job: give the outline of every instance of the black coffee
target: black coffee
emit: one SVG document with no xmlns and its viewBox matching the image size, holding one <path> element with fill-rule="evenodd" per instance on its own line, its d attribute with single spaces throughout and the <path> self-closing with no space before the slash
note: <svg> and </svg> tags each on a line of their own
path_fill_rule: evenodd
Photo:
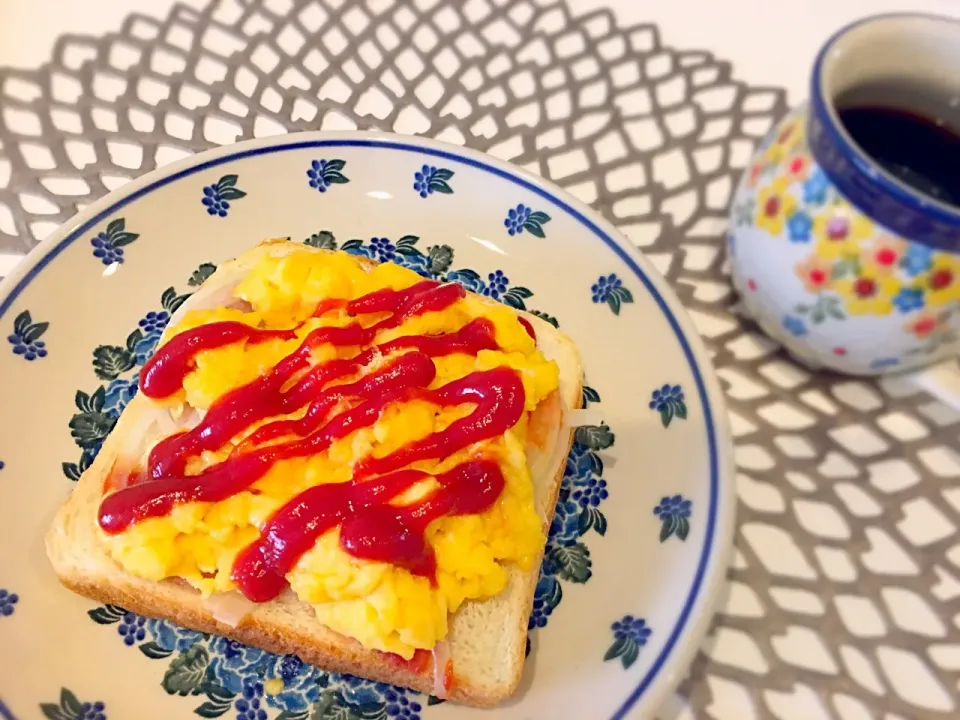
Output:
<svg viewBox="0 0 960 720">
<path fill-rule="evenodd" d="M 847 131 L 864 152 L 883 168 L 904 183 L 925 194 L 942 202 L 960 207 L 960 134 L 943 120 L 937 117 L 876 102 L 865 103 L 841 98 L 837 103 L 838 114 Z"/>
</svg>

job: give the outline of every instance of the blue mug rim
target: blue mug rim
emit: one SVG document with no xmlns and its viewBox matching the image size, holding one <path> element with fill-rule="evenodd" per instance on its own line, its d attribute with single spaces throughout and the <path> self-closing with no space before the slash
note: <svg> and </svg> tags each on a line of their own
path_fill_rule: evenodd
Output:
<svg viewBox="0 0 960 720">
<path fill-rule="evenodd" d="M 826 97 L 823 86 L 823 69 L 828 55 L 840 39 L 857 28 L 878 22 L 899 19 L 926 19 L 956 26 L 960 42 L 960 19 L 935 13 L 896 12 L 870 15 L 847 24 L 832 34 L 818 51 L 811 75 L 810 110 L 808 123 L 817 125 L 820 132 L 807 133 L 812 154 L 827 176 L 842 194 L 861 212 L 907 239 L 939 250 L 960 253 L 960 209 L 931 197 L 901 182 L 877 163 L 859 147 L 843 126 L 833 106 L 833 98 Z M 869 187 L 872 192 L 865 192 L 863 187 Z"/>
</svg>

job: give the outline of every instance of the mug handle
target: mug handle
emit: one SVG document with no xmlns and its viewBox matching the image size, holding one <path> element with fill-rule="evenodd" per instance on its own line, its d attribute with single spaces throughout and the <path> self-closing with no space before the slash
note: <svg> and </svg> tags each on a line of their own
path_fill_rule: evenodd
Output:
<svg viewBox="0 0 960 720">
<path fill-rule="evenodd" d="M 906 374 L 905 379 L 915 386 L 928 392 L 941 402 L 959 412 L 960 412 L 960 363 L 956 360 L 950 360 L 922 370 Z"/>
</svg>

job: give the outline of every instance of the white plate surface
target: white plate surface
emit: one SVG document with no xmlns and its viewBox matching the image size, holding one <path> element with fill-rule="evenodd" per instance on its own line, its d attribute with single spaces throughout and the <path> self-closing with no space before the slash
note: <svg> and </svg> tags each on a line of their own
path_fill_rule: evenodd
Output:
<svg viewBox="0 0 960 720">
<path fill-rule="evenodd" d="M 678 301 L 652 266 L 598 215 L 541 179 L 478 153 L 425 140 L 356 133 L 293 135 L 222 148 L 164 168 L 113 192 L 41 245 L 0 288 L 0 647 L 0 717 L 109 720 L 205 717 L 300 720 L 487 718 L 491 713 L 429 702 L 426 696 L 316 671 L 292 657 L 278 657 L 94 604 L 61 588 L 46 560 L 42 540 L 55 508 L 93 455 L 128 398 L 137 374 L 170 313 L 209 268 L 268 237 L 286 236 L 403 264 L 554 318 L 579 346 L 585 366 L 588 404 L 599 409 L 603 425 L 581 431 L 570 460 L 531 619 L 531 652 L 520 692 L 496 718 L 649 718 L 682 675 L 700 644 L 723 580 L 731 543 L 735 502 L 730 443 L 722 397 L 700 340 Z M 263 680 L 283 679 L 282 693 L 264 693 Z"/>
</svg>

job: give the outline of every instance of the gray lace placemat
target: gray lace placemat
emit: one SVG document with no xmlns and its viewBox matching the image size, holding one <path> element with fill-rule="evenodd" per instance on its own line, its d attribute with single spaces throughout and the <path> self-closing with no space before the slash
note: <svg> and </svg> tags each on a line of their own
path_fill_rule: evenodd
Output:
<svg viewBox="0 0 960 720">
<path fill-rule="evenodd" d="M 615 222 L 668 276 L 705 338 L 727 393 L 737 444 L 740 527 L 728 596 L 670 714 L 730 720 L 756 718 L 956 718 L 960 677 L 960 551 L 953 532 L 960 519 L 960 462 L 955 454 L 960 416 L 894 379 L 877 384 L 810 374 L 791 363 L 738 317 L 723 266 L 723 237 L 730 194 L 757 141 L 786 109 L 782 92 L 736 82 L 729 66 L 706 52 L 667 48 L 652 24 L 621 28 L 606 10 L 574 18 L 563 3 L 403 0 L 222 0 L 199 12 L 178 5 L 163 22 L 132 14 L 114 36 L 60 38 L 51 63 L 36 71 L 0 70 L 0 261 L 10 263 L 88 203 L 132 178 L 180 156 L 243 138 L 307 129 L 380 128 L 435 136 L 491 152 L 555 181 Z"/>
</svg>

